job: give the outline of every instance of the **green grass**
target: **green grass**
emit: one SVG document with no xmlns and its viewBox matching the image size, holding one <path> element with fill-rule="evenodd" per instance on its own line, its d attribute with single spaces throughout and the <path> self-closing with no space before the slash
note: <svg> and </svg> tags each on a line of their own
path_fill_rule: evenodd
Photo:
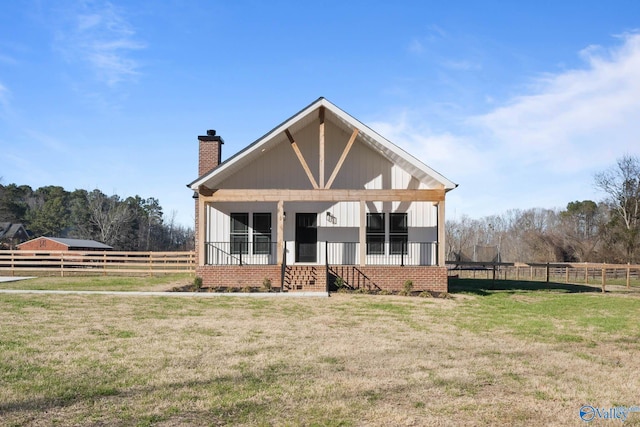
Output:
<svg viewBox="0 0 640 427">
<path fill-rule="evenodd" d="M 525 283 L 508 283 L 499 288 L 487 281 L 461 282 L 452 283 L 452 299 L 338 294 L 326 299 L 251 299 L 229 296 L 211 299 L 93 295 L 0 295 L 0 416 L 0 425 L 248 425 L 252 426 L 285 425 L 343 426 L 362 425 L 578 425 L 577 410 L 585 403 L 606 407 L 615 404 L 630 406 L 639 404 L 640 299 L 636 294 L 590 292 L 586 289 L 561 287 L 533 288 Z M 156 287 L 156 278 L 139 280 L 135 286 Z M 640 414 L 632 414 L 624 425 L 640 425 Z M 91 278 L 83 286 L 79 280 L 72 285 L 78 288 L 94 286 Z"/>
<path fill-rule="evenodd" d="M 486 281 L 474 279 L 458 279 L 451 287 L 459 293 L 484 295 L 460 310 L 456 317 L 455 325 L 476 332 L 506 331 L 517 336 L 534 340 L 552 342 L 593 342 L 595 337 L 605 336 L 605 339 L 621 339 L 640 336 L 640 313 L 638 309 L 640 300 L 637 296 L 629 296 L 625 294 L 603 294 L 588 287 L 553 283 L 546 287 L 539 283 L 507 281 L 507 283 Z"/>
<path fill-rule="evenodd" d="M 193 282 L 193 277 L 188 274 L 171 274 L 162 276 L 146 277 L 106 276 L 82 277 L 36 277 L 31 279 L 8 282 L 0 282 L 0 289 L 50 290 L 64 290 L 125 291 L 150 291 L 167 290 L 174 286 L 180 286 L 189 284 Z"/>
</svg>

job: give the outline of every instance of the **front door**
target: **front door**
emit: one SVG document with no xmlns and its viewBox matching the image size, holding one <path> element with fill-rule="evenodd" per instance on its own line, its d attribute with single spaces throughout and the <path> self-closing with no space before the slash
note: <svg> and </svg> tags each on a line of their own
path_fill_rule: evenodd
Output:
<svg viewBox="0 0 640 427">
<path fill-rule="evenodd" d="M 296 233 L 295 256 L 296 262 L 300 262 L 313 263 L 317 262 L 317 213 L 296 213 Z"/>
</svg>

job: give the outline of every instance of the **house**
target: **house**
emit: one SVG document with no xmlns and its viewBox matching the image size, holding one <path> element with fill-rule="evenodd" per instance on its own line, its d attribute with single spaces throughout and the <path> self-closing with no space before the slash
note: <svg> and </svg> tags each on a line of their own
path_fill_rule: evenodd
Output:
<svg viewBox="0 0 640 427">
<path fill-rule="evenodd" d="M 412 280 L 414 290 L 447 291 L 447 271 L 445 265 L 445 195 L 457 185 L 380 135 L 324 98 L 320 98 L 309 105 L 224 162 L 220 163 L 223 140 L 214 130 L 199 138 L 199 177 L 189 185 L 196 199 L 196 229 L 197 275 L 202 278 L 204 286 L 236 287 L 257 286 L 268 280 L 283 290 L 326 291 L 336 280 L 351 288 L 401 289 L 406 280 Z"/>
<path fill-rule="evenodd" d="M 0 222 L 0 249 L 12 249 L 16 247 L 16 245 L 25 241 L 29 238 L 29 232 L 25 228 L 23 224 L 19 223 L 4 222 Z"/>
<path fill-rule="evenodd" d="M 113 249 L 112 247 L 100 242 L 92 240 L 52 237 L 39 237 L 17 245 L 19 250 L 23 250 L 66 251 L 109 251 Z"/>
</svg>

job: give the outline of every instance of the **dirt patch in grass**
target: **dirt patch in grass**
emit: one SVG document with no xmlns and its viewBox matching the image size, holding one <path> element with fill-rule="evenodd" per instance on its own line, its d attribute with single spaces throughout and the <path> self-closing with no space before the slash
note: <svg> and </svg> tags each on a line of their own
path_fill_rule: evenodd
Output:
<svg viewBox="0 0 640 427">
<path fill-rule="evenodd" d="M 640 363 L 636 338 L 640 337 L 640 300 L 616 301 L 601 295 L 556 295 L 532 292 L 523 300 L 509 295 L 488 297 L 466 296 L 449 299 L 337 294 L 325 299 L 250 299 L 223 297 L 214 299 L 132 298 L 110 296 L 4 295 L 0 302 L 0 418 L 5 425 L 522 425 L 574 425 L 582 423 L 577 412 L 584 403 L 600 407 L 640 405 Z M 631 414 L 625 425 L 640 425 L 640 414 Z M 626 314 L 625 322 L 607 323 L 604 319 Z M 540 329 L 535 322 L 550 318 L 549 329 Z M 582 339 L 552 338 L 574 334 Z"/>
</svg>

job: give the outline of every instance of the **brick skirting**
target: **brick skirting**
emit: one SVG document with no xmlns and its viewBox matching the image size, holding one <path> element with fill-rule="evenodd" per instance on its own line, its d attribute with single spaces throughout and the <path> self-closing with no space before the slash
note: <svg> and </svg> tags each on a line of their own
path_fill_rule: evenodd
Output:
<svg viewBox="0 0 640 427">
<path fill-rule="evenodd" d="M 357 266 L 358 273 L 366 276 L 369 281 L 381 289 L 392 291 L 401 291 L 406 280 L 412 280 L 414 291 L 448 292 L 447 267 L 429 266 Z M 238 288 L 262 286 L 264 279 L 268 277 L 274 288 L 279 288 L 281 279 L 281 267 L 277 265 L 228 265 L 216 266 L 209 265 L 197 267 L 196 275 L 202 278 L 204 287 L 233 287 Z M 326 291 L 326 273 L 325 266 L 319 265 L 314 267 L 316 274 L 315 280 L 293 285 L 300 285 L 291 289 L 302 291 Z M 353 266 L 338 266 L 337 271 L 353 268 Z"/>
</svg>

